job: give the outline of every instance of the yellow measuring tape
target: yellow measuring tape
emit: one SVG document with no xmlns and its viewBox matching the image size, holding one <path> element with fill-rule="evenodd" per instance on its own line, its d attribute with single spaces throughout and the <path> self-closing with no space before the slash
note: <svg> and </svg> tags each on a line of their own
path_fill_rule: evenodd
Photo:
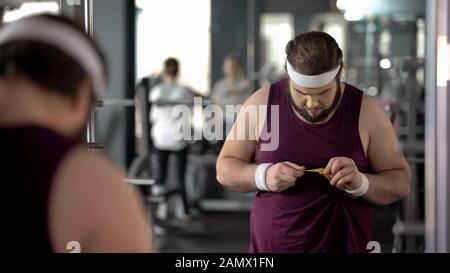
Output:
<svg viewBox="0 0 450 273">
<path fill-rule="evenodd" d="M 323 173 L 324 169 L 325 168 L 319 168 L 315 169 L 305 170 L 305 172 L 314 172 L 318 173 L 326 178 L 327 178 L 330 182 L 332 178 L 330 174 L 325 174 Z"/>
</svg>

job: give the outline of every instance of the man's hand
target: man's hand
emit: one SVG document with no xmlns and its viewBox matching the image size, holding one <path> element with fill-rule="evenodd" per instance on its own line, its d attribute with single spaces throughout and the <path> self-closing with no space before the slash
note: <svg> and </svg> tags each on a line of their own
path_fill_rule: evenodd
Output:
<svg viewBox="0 0 450 273">
<path fill-rule="evenodd" d="M 266 184 L 270 191 L 275 192 L 280 192 L 285 190 L 295 185 L 296 178 L 303 176 L 305 172 L 305 166 L 299 166 L 293 163 L 285 161 L 287 162 L 281 162 L 273 165 L 267 170 L 266 177 Z"/>
<path fill-rule="evenodd" d="M 331 185 L 336 187 L 342 190 L 353 190 L 359 188 L 362 182 L 361 176 L 359 171 L 354 162 L 353 159 L 344 157 L 333 157 L 329 162 L 324 170 L 324 174 L 329 174 L 332 178 L 330 182 Z"/>
</svg>

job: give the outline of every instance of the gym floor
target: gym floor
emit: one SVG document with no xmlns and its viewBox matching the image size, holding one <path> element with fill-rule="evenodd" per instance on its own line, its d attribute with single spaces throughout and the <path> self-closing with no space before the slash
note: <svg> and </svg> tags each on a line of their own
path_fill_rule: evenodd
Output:
<svg viewBox="0 0 450 273">
<path fill-rule="evenodd" d="M 248 252 L 249 236 L 249 212 L 204 212 L 199 219 L 191 221 L 193 222 L 186 224 L 178 230 L 168 231 L 165 235 L 156 235 L 157 247 L 161 253 L 244 253 Z"/>
<path fill-rule="evenodd" d="M 156 245 L 159 252 L 164 253 L 248 253 L 249 238 L 249 212 L 204 212 L 198 219 L 186 224 L 180 224 L 180 228 L 167 231 L 164 235 L 156 235 Z M 382 253 L 388 253 L 392 252 L 393 242 L 394 239 L 391 226 L 381 225 L 387 221 L 378 221 L 376 216 L 376 223 L 374 233 L 374 239 L 380 243 Z"/>
</svg>

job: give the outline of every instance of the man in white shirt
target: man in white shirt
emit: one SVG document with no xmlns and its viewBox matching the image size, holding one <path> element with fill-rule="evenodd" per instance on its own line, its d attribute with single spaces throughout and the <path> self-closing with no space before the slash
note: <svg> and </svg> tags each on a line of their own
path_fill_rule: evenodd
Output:
<svg viewBox="0 0 450 273">
<path fill-rule="evenodd" d="M 176 81 L 178 76 L 179 64 L 177 60 L 173 58 L 169 58 L 164 62 L 163 81 L 152 89 L 149 94 L 149 100 L 152 105 L 150 113 L 150 121 L 152 124 L 151 135 L 159 164 L 159 181 L 164 184 L 166 179 L 167 165 L 169 155 L 173 154 L 176 158 L 177 164 L 177 177 L 179 186 L 182 192 L 182 196 L 184 211 L 182 218 L 189 219 L 189 210 L 185 186 L 185 174 L 188 149 L 188 140 L 178 138 L 174 136 L 174 128 L 179 127 L 181 117 L 183 123 L 190 123 L 189 117 L 181 116 L 182 117 L 172 116 L 173 107 L 178 104 L 192 104 L 193 100 L 193 93 L 187 88 L 178 84 Z"/>
</svg>

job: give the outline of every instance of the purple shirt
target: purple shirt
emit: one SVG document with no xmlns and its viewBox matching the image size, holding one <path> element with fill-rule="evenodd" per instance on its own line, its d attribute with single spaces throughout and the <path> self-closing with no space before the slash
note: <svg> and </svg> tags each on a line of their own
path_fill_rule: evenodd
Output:
<svg viewBox="0 0 450 273">
<path fill-rule="evenodd" d="M 78 143 L 75 139 L 69 139 L 49 129 L 31 125 L 22 127 L 0 127 L 0 162 L 0 169 L 3 195 L 2 200 L 2 212 L 4 237 L 1 245 L 9 251 L 18 253 L 31 251 L 36 253 L 43 252 L 53 252 L 49 228 L 49 203 L 54 177 L 61 163 L 65 157 Z"/>
<path fill-rule="evenodd" d="M 251 239 L 249 252 L 367 252 L 366 245 L 372 238 L 373 218 L 373 206 L 365 200 L 351 198 L 329 184 L 327 179 L 316 173 L 307 173 L 302 177 L 298 178 L 294 186 L 280 193 L 268 192 L 258 192 L 254 200 L 250 219 Z M 298 117 L 290 104 L 288 96 L 288 78 L 271 85 L 269 95 L 266 128 L 270 133 L 270 105 L 279 105 L 279 147 L 274 151 L 262 151 L 261 146 L 261 137 L 258 142 L 255 155 L 255 163 L 275 163 L 289 161 L 307 168 L 316 168 L 325 167 L 331 158 L 338 156 L 352 158 L 360 172 L 370 172 L 370 164 L 364 152 L 359 133 L 359 117 L 363 92 L 346 83 L 341 102 L 334 114 L 326 123 L 318 125 L 308 124 Z"/>
</svg>

